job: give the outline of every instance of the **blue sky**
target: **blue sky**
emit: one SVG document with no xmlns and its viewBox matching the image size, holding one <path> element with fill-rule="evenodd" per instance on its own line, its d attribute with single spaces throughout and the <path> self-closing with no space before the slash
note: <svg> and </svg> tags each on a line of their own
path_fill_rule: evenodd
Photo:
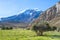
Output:
<svg viewBox="0 0 60 40">
<path fill-rule="evenodd" d="M 33 9 L 38 8 L 40 10 L 45 10 L 57 3 L 59 0 L 0 0 L 0 19 L 2 17 L 6 17 L 19 14 L 22 10 L 29 9 Z"/>
</svg>

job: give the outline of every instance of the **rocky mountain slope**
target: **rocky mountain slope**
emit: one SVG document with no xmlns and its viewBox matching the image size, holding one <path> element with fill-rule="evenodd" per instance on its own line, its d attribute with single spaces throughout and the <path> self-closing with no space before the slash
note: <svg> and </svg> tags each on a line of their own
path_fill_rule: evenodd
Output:
<svg viewBox="0 0 60 40">
<path fill-rule="evenodd" d="M 49 22 L 51 26 L 59 26 L 60 28 L 60 2 L 57 3 L 53 6 L 46 10 L 42 13 L 41 14 L 39 18 L 38 18 L 36 22 L 35 20 L 36 23 L 40 21 L 48 21 Z"/>
</svg>

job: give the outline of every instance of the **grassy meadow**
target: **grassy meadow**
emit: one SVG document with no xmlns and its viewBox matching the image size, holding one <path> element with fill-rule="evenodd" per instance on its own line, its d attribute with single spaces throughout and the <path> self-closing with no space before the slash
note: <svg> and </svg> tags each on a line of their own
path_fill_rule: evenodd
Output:
<svg viewBox="0 0 60 40">
<path fill-rule="evenodd" d="M 14 29 L 12 30 L 0 30 L 0 40 L 60 40 L 60 32 L 54 31 L 48 32 L 44 32 L 44 36 L 37 36 L 35 32 L 30 30 L 20 29 Z"/>
</svg>

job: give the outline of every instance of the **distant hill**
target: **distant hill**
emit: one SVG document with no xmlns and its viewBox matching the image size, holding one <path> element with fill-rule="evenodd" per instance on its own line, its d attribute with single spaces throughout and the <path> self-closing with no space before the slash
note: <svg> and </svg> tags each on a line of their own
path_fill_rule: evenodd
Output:
<svg viewBox="0 0 60 40">
<path fill-rule="evenodd" d="M 60 27 L 60 17 L 56 17 L 58 18 L 55 18 L 50 21 L 50 25 L 58 27 Z"/>
<path fill-rule="evenodd" d="M 39 17 L 42 12 L 43 11 L 31 9 L 28 9 L 23 12 L 17 15 L 9 16 L 10 17 L 1 18 L 0 25 L 0 26 L 11 27 L 19 28 L 23 28 L 27 27 L 29 23 L 31 23 Z"/>
<path fill-rule="evenodd" d="M 30 22 L 34 19 L 38 18 L 40 14 L 42 11 L 38 11 L 33 9 L 29 9 L 25 11 L 24 12 L 17 15 L 14 15 L 9 17 L 1 18 L 1 21 L 4 22 L 9 22 L 16 23 L 14 22 L 19 23 L 26 23 Z"/>
</svg>

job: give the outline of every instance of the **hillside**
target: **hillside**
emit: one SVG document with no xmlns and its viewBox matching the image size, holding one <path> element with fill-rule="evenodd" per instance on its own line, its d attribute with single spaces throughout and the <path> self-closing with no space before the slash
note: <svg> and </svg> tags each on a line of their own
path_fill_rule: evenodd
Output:
<svg viewBox="0 0 60 40">
<path fill-rule="evenodd" d="M 49 25 L 60 27 L 60 17 L 59 17 L 52 19 L 49 23 L 51 24 Z"/>
<path fill-rule="evenodd" d="M 51 26 L 58 26 L 56 27 L 60 26 L 60 2 L 57 3 L 53 6 L 49 8 L 43 12 L 41 14 L 34 22 L 35 23 L 40 23 L 42 21 L 48 21 Z"/>
<path fill-rule="evenodd" d="M 27 24 L 33 23 L 31 22 L 38 18 L 40 14 L 42 11 L 38 10 L 30 9 L 28 9 L 23 12 L 17 15 L 9 16 L 10 17 L 1 18 L 0 23 L 0 27 L 4 27 L 2 26 L 8 27 L 21 28 L 25 28 L 29 25 Z"/>
<path fill-rule="evenodd" d="M 42 11 L 39 10 L 39 11 L 32 9 L 28 9 L 23 12 L 18 14 L 19 15 L 8 16 L 10 17 L 1 18 L 2 23 L 3 22 L 7 22 L 16 23 L 28 23 L 32 21 L 34 19 L 38 18 L 40 14 Z"/>
</svg>

